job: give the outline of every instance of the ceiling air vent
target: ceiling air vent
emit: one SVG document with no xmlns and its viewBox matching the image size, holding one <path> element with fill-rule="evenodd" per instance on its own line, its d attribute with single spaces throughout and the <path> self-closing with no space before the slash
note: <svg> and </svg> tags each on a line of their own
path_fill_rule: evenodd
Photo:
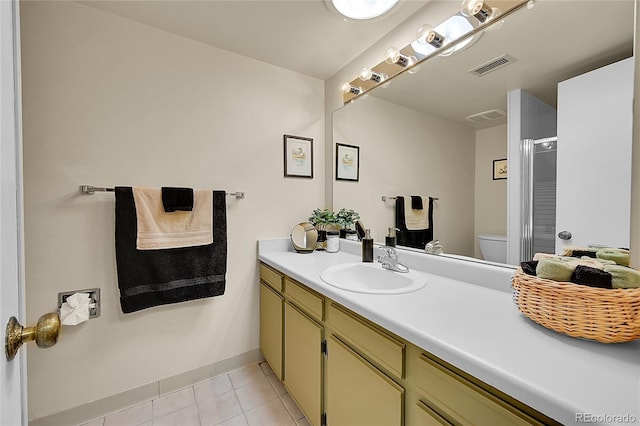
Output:
<svg viewBox="0 0 640 426">
<path fill-rule="evenodd" d="M 503 67 L 517 61 L 517 59 L 512 56 L 508 54 L 503 55 L 494 59 L 471 70 L 469 72 L 479 77 Z"/>
<path fill-rule="evenodd" d="M 506 116 L 506 113 L 504 111 L 497 109 L 490 110 L 475 114 L 465 117 L 465 119 L 475 123 L 483 123 L 489 121 L 495 120 Z"/>
</svg>

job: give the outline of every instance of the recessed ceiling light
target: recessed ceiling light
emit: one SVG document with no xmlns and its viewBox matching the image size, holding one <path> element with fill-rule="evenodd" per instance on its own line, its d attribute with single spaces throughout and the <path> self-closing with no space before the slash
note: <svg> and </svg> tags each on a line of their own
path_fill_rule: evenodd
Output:
<svg viewBox="0 0 640 426">
<path fill-rule="evenodd" d="M 397 4 L 399 0 L 325 0 L 332 10 L 333 9 L 347 18 L 357 20 L 365 20 L 378 17 L 388 12 Z"/>
</svg>

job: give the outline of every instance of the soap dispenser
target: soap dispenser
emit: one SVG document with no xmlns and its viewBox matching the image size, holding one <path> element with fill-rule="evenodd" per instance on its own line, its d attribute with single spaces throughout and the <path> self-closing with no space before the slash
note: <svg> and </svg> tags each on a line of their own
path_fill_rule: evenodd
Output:
<svg viewBox="0 0 640 426">
<path fill-rule="evenodd" d="M 389 247 L 395 247 L 396 245 L 396 228 L 390 227 L 388 229 L 388 234 L 385 239 L 385 245 Z"/>
<path fill-rule="evenodd" d="M 362 240 L 362 262 L 373 262 L 373 239 L 371 238 L 370 229 L 366 229 L 364 238 Z"/>
</svg>

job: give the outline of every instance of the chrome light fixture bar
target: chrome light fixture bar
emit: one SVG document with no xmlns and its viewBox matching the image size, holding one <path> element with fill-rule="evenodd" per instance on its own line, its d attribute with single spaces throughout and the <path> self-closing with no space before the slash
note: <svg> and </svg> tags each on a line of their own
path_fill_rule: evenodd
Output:
<svg viewBox="0 0 640 426">
<path fill-rule="evenodd" d="M 497 28 L 502 21 L 495 18 L 499 16 L 505 17 L 523 8 L 532 4 L 534 0 L 514 0 L 504 14 L 500 9 L 491 6 L 483 0 L 464 0 L 460 11 L 435 28 L 427 25 L 421 26 L 418 30 L 417 38 L 400 50 L 392 47 L 386 50 L 384 60 L 372 68 L 363 68 L 356 78 L 342 85 L 343 103 L 347 103 L 376 87 L 392 79 L 406 71 L 410 73 L 415 73 L 420 63 L 434 56 L 448 56 L 468 46 L 478 38 L 484 30 L 489 30 L 492 26 Z"/>
</svg>

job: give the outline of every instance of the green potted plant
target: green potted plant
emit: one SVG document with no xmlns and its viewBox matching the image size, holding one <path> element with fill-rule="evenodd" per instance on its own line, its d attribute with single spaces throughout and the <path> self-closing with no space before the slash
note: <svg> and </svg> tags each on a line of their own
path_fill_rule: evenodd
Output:
<svg viewBox="0 0 640 426">
<path fill-rule="evenodd" d="M 340 233 L 340 238 L 346 238 L 347 231 L 352 229 L 353 225 L 360 219 L 360 215 L 352 209 L 341 208 L 335 216 L 335 220 L 337 224 L 341 226 Z"/>
<path fill-rule="evenodd" d="M 327 209 L 322 210 L 320 209 L 315 209 L 312 213 L 308 220 L 315 226 L 318 231 L 318 248 L 323 250 L 326 239 L 326 232 L 328 227 L 333 227 L 336 223 L 336 219 L 333 212 Z"/>
</svg>

